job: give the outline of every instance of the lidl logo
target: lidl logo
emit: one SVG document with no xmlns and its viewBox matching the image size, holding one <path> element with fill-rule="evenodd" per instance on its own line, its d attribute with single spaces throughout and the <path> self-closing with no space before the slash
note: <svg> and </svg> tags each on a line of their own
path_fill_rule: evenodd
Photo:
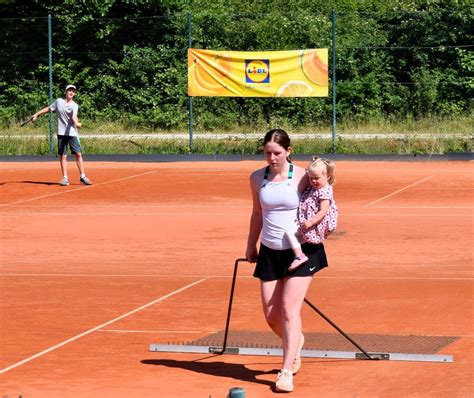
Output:
<svg viewBox="0 0 474 398">
<path fill-rule="evenodd" d="M 246 83 L 270 83 L 270 63 L 268 59 L 266 60 L 245 60 L 245 69 Z"/>
</svg>

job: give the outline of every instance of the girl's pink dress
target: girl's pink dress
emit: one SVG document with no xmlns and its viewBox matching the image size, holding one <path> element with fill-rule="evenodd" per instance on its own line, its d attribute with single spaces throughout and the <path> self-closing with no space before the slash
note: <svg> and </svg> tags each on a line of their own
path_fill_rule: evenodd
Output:
<svg viewBox="0 0 474 398">
<path fill-rule="evenodd" d="M 300 223 L 313 217 L 320 209 L 320 204 L 321 200 L 326 199 L 330 200 L 329 210 L 323 219 L 316 225 L 305 231 L 301 230 L 301 235 L 305 242 L 316 244 L 322 243 L 330 233 L 336 229 L 338 216 L 338 209 L 334 198 L 332 186 L 328 184 L 320 189 L 316 189 L 310 186 L 302 193 L 298 211 L 298 221 Z"/>
</svg>

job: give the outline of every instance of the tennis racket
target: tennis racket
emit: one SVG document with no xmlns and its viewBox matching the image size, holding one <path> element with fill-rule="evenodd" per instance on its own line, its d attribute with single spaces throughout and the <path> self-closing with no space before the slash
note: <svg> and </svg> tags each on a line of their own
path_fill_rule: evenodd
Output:
<svg viewBox="0 0 474 398">
<path fill-rule="evenodd" d="M 22 127 L 27 124 L 33 120 L 33 116 L 30 116 L 30 117 L 24 120 L 20 123 L 20 127 L 21 125 Z"/>
</svg>

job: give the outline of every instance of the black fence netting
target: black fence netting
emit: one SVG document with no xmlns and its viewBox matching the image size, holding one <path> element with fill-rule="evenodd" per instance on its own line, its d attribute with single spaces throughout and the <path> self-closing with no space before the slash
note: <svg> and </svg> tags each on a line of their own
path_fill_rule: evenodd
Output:
<svg viewBox="0 0 474 398">
<path fill-rule="evenodd" d="M 78 4 L 65 14 L 45 5 L 15 7 L 15 1 L 0 6 L 0 136 L 3 154 L 46 153 L 53 150 L 54 130 L 47 115 L 21 128 L 19 123 L 63 94 L 65 86 L 70 83 L 78 87 L 76 100 L 80 107 L 79 117 L 83 124 L 81 138 L 85 153 L 255 153 L 266 130 L 276 127 L 285 128 L 295 139 L 295 150 L 302 152 L 360 152 L 366 153 L 420 151 L 438 152 L 471 150 L 471 122 L 474 86 L 473 12 L 467 1 L 454 9 L 438 5 L 405 6 L 398 9 L 380 6 L 380 10 L 332 9 L 320 2 L 311 2 L 311 6 L 293 10 L 285 9 L 280 1 L 269 2 L 264 12 L 241 13 L 233 5 L 192 9 L 150 5 L 141 7 L 138 1 L 114 6 L 101 5 L 85 10 Z M 189 47 L 226 51 L 266 51 L 329 48 L 329 97 L 293 98 L 213 97 L 188 97 L 187 92 L 187 51 Z"/>
</svg>

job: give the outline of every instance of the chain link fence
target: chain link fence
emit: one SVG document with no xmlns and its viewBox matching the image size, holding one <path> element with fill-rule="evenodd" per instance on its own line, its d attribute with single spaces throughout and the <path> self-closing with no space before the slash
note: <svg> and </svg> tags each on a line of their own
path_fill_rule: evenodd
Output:
<svg viewBox="0 0 474 398">
<path fill-rule="evenodd" d="M 285 128 L 294 139 L 295 150 L 301 153 L 359 152 L 368 153 L 422 151 L 435 153 L 472 150 L 472 132 L 469 121 L 473 103 L 466 99 L 474 90 L 473 64 L 471 34 L 458 34 L 450 39 L 427 31 L 432 23 L 449 24 L 470 17 L 447 10 L 440 14 L 399 12 L 390 14 L 330 13 L 214 14 L 206 12 L 156 16 L 109 18 L 86 16 L 79 19 L 52 15 L 39 18 L 2 18 L 0 31 L 3 48 L 0 52 L 1 90 L 0 132 L 4 154 L 54 152 L 54 126 L 47 117 L 19 128 L 19 122 L 62 95 L 65 84 L 72 83 L 78 87 L 77 101 L 80 106 L 79 117 L 83 123 L 81 138 L 85 153 L 256 153 L 260 148 L 260 139 L 269 128 Z M 325 98 L 271 98 L 187 97 L 187 49 L 191 47 L 219 50 L 260 51 L 330 48 L 330 96 Z"/>
</svg>

